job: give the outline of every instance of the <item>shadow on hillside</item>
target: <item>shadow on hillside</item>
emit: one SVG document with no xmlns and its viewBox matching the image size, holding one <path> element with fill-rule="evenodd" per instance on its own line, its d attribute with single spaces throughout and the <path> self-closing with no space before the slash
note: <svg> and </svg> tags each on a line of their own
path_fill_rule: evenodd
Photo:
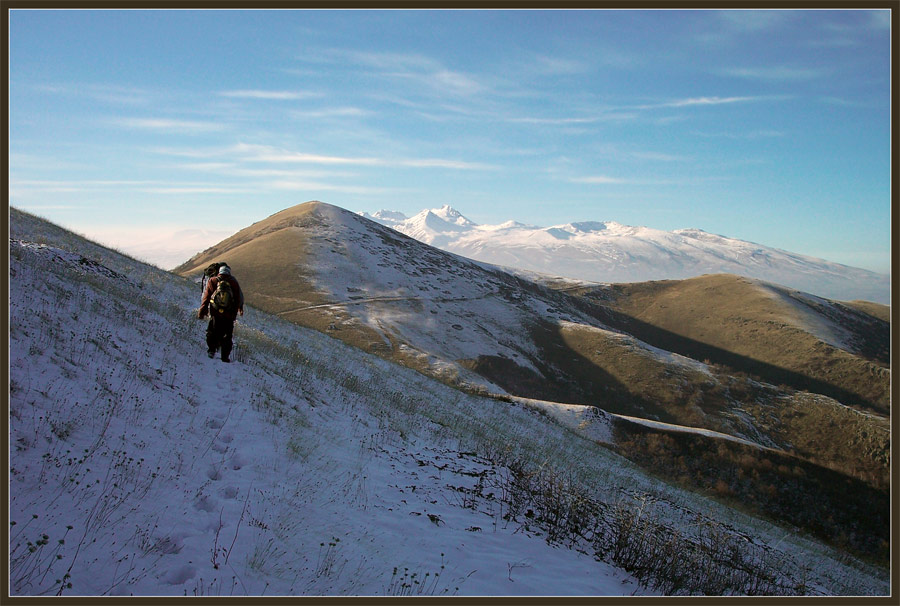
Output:
<svg viewBox="0 0 900 606">
<path fill-rule="evenodd" d="M 569 294 L 520 282 L 519 287 L 558 301 L 561 308 L 572 307 L 591 315 L 610 328 L 624 332 L 652 346 L 697 360 L 728 367 L 730 375 L 744 373 L 771 384 L 828 396 L 846 405 L 883 415 L 890 415 L 890 405 L 875 402 L 843 386 L 682 336 L 638 319 L 598 302 L 576 294 Z M 521 385 L 513 380 L 511 392 L 522 396 L 598 406 L 610 412 L 629 415 L 646 416 L 647 411 L 662 421 L 677 422 L 663 407 L 633 392 L 624 384 L 567 345 L 555 325 L 548 324 L 532 331 L 533 338 L 543 351 L 545 357 L 563 376 L 551 378 L 550 385 L 534 386 L 532 380 L 526 384 L 537 396 L 515 391 Z M 488 377 L 505 388 L 503 376 L 492 375 Z"/>
<path fill-rule="evenodd" d="M 712 496 L 739 509 L 799 528 L 840 549 L 845 549 L 880 566 L 890 563 L 890 495 L 887 489 L 874 487 L 859 479 L 783 452 L 760 449 L 732 441 L 711 439 L 697 434 L 666 431 L 620 420 L 616 425 L 616 450 L 628 459 L 668 482 Z"/>
<path fill-rule="evenodd" d="M 619 419 L 615 424 L 617 435 L 614 450 L 644 469 L 673 484 L 714 497 L 736 508 L 805 530 L 823 541 L 882 564 L 887 556 L 885 524 L 889 516 L 889 493 L 851 476 L 788 453 L 764 449 L 694 433 L 653 428 Z M 630 387 L 567 345 L 558 325 L 545 321 L 529 328 L 531 335 L 541 351 L 540 357 L 529 360 L 542 372 L 542 376 L 513 359 L 496 356 L 482 356 L 465 365 L 512 393 L 523 397 L 595 406 L 609 412 L 677 423 L 676 411 L 666 411 L 660 404 L 631 391 Z M 700 355 L 747 372 L 754 368 L 769 376 L 800 383 L 804 378 L 770 366 L 750 364 L 754 361 L 693 342 L 611 311 L 603 320 L 656 346 L 679 350 L 685 355 Z M 606 315 L 607 309 L 594 309 L 595 313 Z"/>
<path fill-rule="evenodd" d="M 556 323 L 538 322 L 528 328 L 529 334 L 541 353 L 528 361 L 539 370 L 540 374 L 524 366 L 522 362 L 504 357 L 483 355 L 474 360 L 459 360 L 460 364 L 498 385 L 511 394 L 522 397 L 572 404 L 594 406 L 611 413 L 648 418 L 664 422 L 680 424 L 681 420 L 660 404 L 645 397 L 601 367 L 571 348 L 566 342 Z"/>
<path fill-rule="evenodd" d="M 757 377 L 765 382 L 776 385 L 784 385 L 799 391 L 807 391 L 827 396 L 847 405 L 884 415 L 890 414 L 890 406 L 873 402 L 858 394 L 838 385 L 797 372 L 691 339 L 642 321 L 621 312 L 603 307 L 601 319 L 611 327 L 628 333 L 650 345 L 700 361 L 706 361 L 728 367 L 735 373 L 744 373 Z"/>
</svg>

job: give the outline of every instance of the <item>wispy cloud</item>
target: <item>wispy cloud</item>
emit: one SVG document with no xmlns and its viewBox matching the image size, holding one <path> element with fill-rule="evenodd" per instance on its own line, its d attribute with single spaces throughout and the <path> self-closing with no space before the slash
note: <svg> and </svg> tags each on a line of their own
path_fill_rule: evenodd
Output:
<svg viewBox="0 0 900 606">
<path fill-rule="evenodd" d="M 172 195 L 199 194 L 241 194 L 252 193 L 256 190 L 240 187 L 204 186 L 166 186 L 162 187 L 153 187 L 140 190 L 145 193 Z"/>
<path fill-rule="evenodd" d="M 239 163 L 268 164 L 274 165 L 293 164 L 305 164 L 331 166 L 371 166 L 425 168 L 440 168 L 462 170 L 491 170 L 497 167 L 488 164 L 445 158 L 427 158 L 377 157 L 327 155 L 296 151 L 264 145 L 241 143 L 217 148 L 153 148 L 155 152 L 167 155 L 209 160 L 219 158 L 228 162 L 206 162 L 192 163 L 185 166 L 201 169 L 215 169 L 221 167 L 232 173 L 240 172 Z M 280 170 L 274 168 L 261 170 L 265 171 Z"/>
<path fill-rule="evenodd" d="M 422 72 L 395 72 L 385 74 L 392 77 L 409 81 L 415 85 L 424 87 L 442 95 L 447 95 L 468 97 L 483 93 L 487 87 L 474 77 L 461 72 L 441 68 Z"/>
<path fill-rule="evenodd" d="M 630 152 L 629 155 L 637 159 L 666 162 L 678 162 L 685 161 L 689 158 L 679 155 L 654 152 L 648 152 Z"/>
<path fill-rule="evenodd" d="M 629 105 L 623 105 L 607 108 L 603 111 L 594 115 L 553 117 L 537 117 L 531 116 L 506 118 L 506 122 L 527 124 L 561 126 L 571 126 L 586 125 L 604 122 L 618 122 L 635 120 L 640 118 L 643 112 L 660 109 L 697 107 L 754 102 L 776 97 L 740 96 L 725 97 L 713 96 L 701 96 L 663 101 L 656 103 Z M 670 121 L 678 118 L 667 118 Z"/>
<path fill-rule="evenodd" d="M 262 90 L 229 90 L 218 92 L 219 96 L 230 98 L 247 99 L 272 100 L 299 100 L 324 96 L 320 93 L 316 93 L 307 91 L 284 91 Z"/>
<path fill-rule="evenodd" d="M 414 53 L 371 52 L 337 49 L 332 49 L 311 60 L 316 61 L 325 61 L 366 68 L 369 74 L 391 79 L 413 83 L 417 91 L 461 97 L 469 97 L 486 92 L 490 87 L 487 83 L 471 74 L 449 68 L 440 62 L 425 55 Z M 309 60 L 309 57 L 301 57 L 302 60 Z"/>
<path fill-rule="evenodd" d="M 640 114 L 633 112 L 622 112 L 620 111 L 580 117 L 532 117 L 534 116 L 506 118 L 506 122 L 516 123 L 542 125 L 554 125 L 558 126 L 583 125 L 604 122 L 629 121 L 637 118 Z"/>
<path fill-rule="evenodd" d="M 346 171 L 325 170 L 317 168 L 315 169 L 299 169 L 295 168 L 287 169 L 265 168 L 233 168 L 228 173 L 242 177 L 261 178 L 276 178 L 285 179 L 300 178 L 307 179 L 311 178 L 334 177 L 349 178 L 358 176 L 357 173 Z"/>
<path fill-rule="evenodd" d="M 177 182 L 154 180 L 19 180 L 11 182 L 11 186 L 21 189 L 45 192 L 68 192 L 68 193 L 124 190 L 137 192 L 161 194 L 211 193 L 251 193 L 250 189 L 243 189 L 239 186 L 224 185 L 219 183 L 185 182 Z"/>
<path fill-rule="evenodd" d="M 384 188 L 369 186 L 359 186 L 347 184 L 336 184 L 313 181 L 293 180 L 284 180 L 280 181 L 275 181 L 268 184 L 271 188 L 275 189 L 293 191 L 330 191 L 361 195 L 379 195 L 389 193 L 396 193 L 402 190 L 395 188 Z"/>
<path fill-rule="evenodd" d="M 228 162 L 189 162 L 187 163 L 179 163 L 174 166 L 174 168 L 199 172 L 230 173 L 236 170 L 234 163 Z"/>
<path fill-rule="evenodd" d="M 498 167 L 492 165 L 454 160 L 450 160 L 435 158 L 424 158 L 420 159 L 407 159 L 395 160 L 396 164 L 400 166 L 416 168 L 444 168 L 460 170 L 496 170 Z"/>
<path fill-rule="evenodd" d="M 356 107 L 334 107 L 320 109 L 300 111 L 300 110 L 291 111 L 290 114 L 294 119 L 317 119 L 363 117 L 373 115 L 371 111 Z"/>
<path fill-rule="evenodd" d="M 717 71 L 720 75 L 755 80 L 784 81 L 804 81 L 816 79 L 829 75 L 830 71 L 819 68 L 813 68 L 782 66 L 768 66 L 764 67 L 752 67 L 730 68 Z"/>
<path fill-rule="evenodd" d="M 742 97 L 738 96 L 732 97 L 722 97 L 715 96 L 711 97 L 695 97 L 675 100 L 658 104 L 639 106 L 643 109 L 662 108 L 670 107 L 671 108 L 697 106 L 707 106 L 747 102 L 759 100 L 759 97 Z"/>
<path fill-rule="evenodd" d="M 386 166 L 417 168 L 442 168 L 460 170 L 488 170 L 494 168 L 488 165 L 463 161 L 437 158 L 389 158 L 330 156 L 288 151 L 278 151 L 272 150 L 247 159 L 255 162 L 336 165 L 379 166 Z"/>
<path fill-rule="evenodd" d="M 741 32 L 756 32 L 776 28 L 792 20 L 796 17 L 795 11 L 754 9 L 728 9 L 715 12 L 720 24 L 729 29 Z"/>
<path fill-rule="evenodd" d="M 568 180 L 573 183 L 606 185 L 611 184 L 624 184 L 629 182 L 623 179 L 602 175 L 594 175 L 596 176 L 573 177 Z"/>
<path fill-rule="evenodd" d="M 767 129 L 762 130 L 751 130 L 739 132 L 694 132 L 698 136 L 712 138 L 721 138 L 739 140 L 749 140 L 786 137 L 786 133 L 782 131 Z"/>
<path fill-rule="evenodd" d="M 125 128 L 147 130 L 172 132 L 187 133 L 200 133 L 205 132 L 220 131 L 225 129 L 225 125 L 217 122 L 203 121 L 195 121 L 161 118 L 119 118 L 113 120 L 114 123 Z"/>
<path fill-rule="evenodd" d="M 885 9 L 881 10 L 861 11 L 851 14 L 859 19 L 827 22 L 821 25 L 820 33 L 808 41 L 810 47 L 842 48 L 862 46 L 871 40 L 872 35 L 882 32 L 886 34 L 890 32 L 890 10 Z"/>
<path fill-rule="evenodd" d="M 528 69 L 533 72 L 545 76 L 572 75 L 582 73 L 587 71 L 588 67 L 583 61 L 544 55 L 534 55 L 528 63 Z"/>
<path fill-rule="evenodd" d="M 287 163 L 317 164 L 330 165 L 353 165 L 368 166 L 383 165 L 384 161 L 378 158 L 366 157 L 336 156 L 315 154 L 274 149 L 268 149 L 251 156 L 245 157 L 248 161 L 280 164 Z"/>
<path fill-rule="evenodd" d="M 157 183 L 156 181 L 144 180 L 12 180 L 12 184 L 24 187 L 30 187 L 42 189 L 49 188 L 63 188 L 91 189 L 128 186 L 139 186 Z"/>
<path fill-rule="evenodd" d="M 156 97 L 149 89 L 114 84 L 96 83 L 54 83 L 52 84 L 39 84 L 34 87 L 38 91 L 52 94 L 88 98 L 98 102 L 116 105 L 133 106 L 149 105 Z"/>
<path fill-rule="evenodd" d="M 705 31 L 701 26 L 692 39 L 708 47 L 734 47 L 744 43 L 750 37 L 765 35 L 788 26 L 803 12 L 794 10 L 734 9 L 724 9 L 707 12 L 708 18 Z"/>
<path fill-rule="evenodd" d="M 433 70 L 440 65 L 437 61 L 422 54 L 416 53 L 374 52 L 332 48 L 323 52 L 321 57 L 330 62 L 345 62 L 362 65 L 384 71 L 426 71 Z M 307 59 L 306 55 L 301 59 Z"/>
<path fill-rule="evenodd" d="M 316 168 L 311 169 L 297 168 L 251 168 L 245 167 L 236 162 L 190 162 L 173 164 L 171 168 L 193 172 L 217 174 L 244 178 L 264 180 L 278 179 L 282 180 L 299 179 L 318 179 L 326 177 L 353 178 L 360 176 L 356 173 L 351 171 Z"/>
</svg>

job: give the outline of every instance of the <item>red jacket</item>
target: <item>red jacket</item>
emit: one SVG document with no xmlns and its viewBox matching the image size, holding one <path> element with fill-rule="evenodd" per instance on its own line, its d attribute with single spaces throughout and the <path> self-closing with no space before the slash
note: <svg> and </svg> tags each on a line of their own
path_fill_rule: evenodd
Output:
<svg viewBox="0 0 900 606">
<path fill-rule="evenodd" d="M 236 317 L 238 312 L 243 313 L 244 297 L 238 282 L 233 276 L 227 275 L 218 275 L 210 278 L 208 281 L 201 300 L 201 309 L 208 311 L 209 302 L 217 287 L 218 281 L 224 277 L 230 284 L 238 307 L 230 315 L 232 319 Z"/>
</svg>

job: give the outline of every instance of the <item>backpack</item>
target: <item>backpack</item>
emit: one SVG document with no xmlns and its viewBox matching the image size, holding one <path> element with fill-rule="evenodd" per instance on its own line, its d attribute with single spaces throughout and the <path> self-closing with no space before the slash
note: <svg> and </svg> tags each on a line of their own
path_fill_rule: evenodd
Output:
<svg viewBox="0 0 900 606">
<path fill-rule="evenodd" d="M 209 305 L 210 309 L 220 314 L 233 313 L 236 308 L 234 294 L 230 282 L 224 277 L 220 276 L 217 282 L 216 289 L 210 298 Z"/>
<path fill-rule="evenodd" d="M 201 282 L 201 295 L 205 290 L 206 284 L 209 279 L 218 275 L 219 269 L 223 266 L 229 266 L 224 262 L 214 262 L 209 265 L 204 271 Z"/>
</svg>

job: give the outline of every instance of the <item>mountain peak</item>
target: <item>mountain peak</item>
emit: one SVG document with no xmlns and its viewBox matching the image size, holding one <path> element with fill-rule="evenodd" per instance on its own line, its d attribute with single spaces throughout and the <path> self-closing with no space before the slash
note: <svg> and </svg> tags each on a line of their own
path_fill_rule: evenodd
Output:
<svg viewBox="0 0 900 606">
<path fill-rule="evenodd" d="M 371 215 L 367 213 L 361 213 L 363 217 L 386 223 L 399 223 L 407 220 L 408 218 L 404 213 L 397 211 L 393 211 L 385 209 L 382 209 Z"/>
<path fill-rule="evenodd" d="M 432 209 L 430 212 L 443 220 L 456 225 L 463 226 L 475 226 L 476 224 L 464 216 L 456 209 L 449 205 L 444 205 L 438 209 Z"/>
</svg>

